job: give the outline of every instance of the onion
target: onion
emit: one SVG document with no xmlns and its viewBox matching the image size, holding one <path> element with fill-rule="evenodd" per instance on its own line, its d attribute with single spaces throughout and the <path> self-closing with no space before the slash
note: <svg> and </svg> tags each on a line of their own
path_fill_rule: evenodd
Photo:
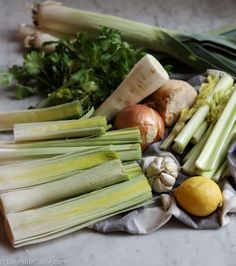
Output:
<svg viewBox="0 0 236 266">
<path fill-rule="evenodd" d="M 163 137 L 165 128 L 164 123 L 160 115 L 156 111 L 149 107 L 145 105 L 139 104 L 129 106 L 121 111 L 116 115 L 114 125 L 116 129 L 119 129 L 133 127 L 138 127 L 140 131 L 141 135 L 142 143 L 142 150 L 148 147 L 153 142 L 161 140 Z"/>
</svg>

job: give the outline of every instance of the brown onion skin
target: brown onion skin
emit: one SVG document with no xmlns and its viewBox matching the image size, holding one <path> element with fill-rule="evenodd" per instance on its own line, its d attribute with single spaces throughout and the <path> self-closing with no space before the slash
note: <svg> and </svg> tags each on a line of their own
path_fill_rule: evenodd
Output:
<svg viewBox="0 0 236 266">
<path fill-rule="evenodd" d="M 162 139 L 163 138 L 165 129 L 165 125 L 163 120 L 159 114 L 153 109 L 143 104 L 137 104 L 135 105 L 129 106 L 122 110 L 123 111 L 118 112 L 115 118 L 114 125 L 115 128 L 118 129 L 133 127 L 138 127 L 140 131 L 142 140 L 142 150 L 146 149 L 149 145 L 153 143 Z M 147 133 L 154 127 L 157 131 L 155 136 L 153 136 L 152 140 L 147 141 Z"/>
</svg>

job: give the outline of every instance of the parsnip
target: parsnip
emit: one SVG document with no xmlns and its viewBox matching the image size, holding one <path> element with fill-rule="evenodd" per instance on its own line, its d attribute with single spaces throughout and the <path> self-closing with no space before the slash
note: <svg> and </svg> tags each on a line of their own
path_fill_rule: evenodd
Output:
<svg viewBox="0 0 236 266">
<path fill-rule="evenodd" d="M 128 75 L 113 93 L 99 106 L 95 112 L 96 115 L 105 115 L 108 121 L 114 118 L 117 112 L 121 111 L 126 107 L 138 103 L 145 98 L 151 94 L 167 82 L 169 78 L 167 73 L 160 63 L 151 55 L 147 54 L 135 65 Z"/>
</svg>

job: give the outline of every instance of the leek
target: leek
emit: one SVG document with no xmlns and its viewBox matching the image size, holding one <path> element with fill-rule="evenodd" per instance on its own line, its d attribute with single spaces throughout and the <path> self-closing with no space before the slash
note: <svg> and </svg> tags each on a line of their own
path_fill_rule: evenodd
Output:
<svg viewBox="0 0 236 266">
<path fill-rule="evenodd" d="M 115 153 L 111 147 L 102 147 L 91 151 L 79 152 L 65 154 L 53 157 L 54 158 L 44 159 L 28 162 L 11 165 L 11 168 L 7 165 L 3 166 L 0 166 L 0 191 L 4 191 L 17 188 L 21 188 L 44 183 L 49 182 L 63 178 L 68 176 L 77 171 L 87 169 L 100 164 L 109 160 L 118 159 L 118 155 Z"/>
<path fill-rule="evenodd" d="M 201 153 L 196 162 L 196 166 L 201 170 L 208 171 L 210 171 L 214 169 L 217 162 L 217 158 L 218 158 L 221 151 L 225 144 L 225 140 L 226 140 L 232 128 L 234 123 L 236 120 L 236 87 L 235 85 L 232 94 L 223 111 L 216 123 L 209 138 L 208 139 Z"/>
<path fill-rule="evenodd" d="M 11 213 L 6 215 L 6 223 L 5 223 L 7 234 L 11 243 L 14 247 L 18 247 L 48 240 L 67 234 L 82 228 L 112 215 L 129 210 L 138 206 L 146 204 L 150 200 L 152 195 L 150 187 L 145 176 L 143 175 L 139 175 L 128 181 L 123 182 L 74 198 L 41 208 L 24 211 L 16 213 Z"/>
<path fill-rule="evenodd" d="M 52 157 L 63 154 L 74 152 L 84 152 L 89 150 L 93 150 L 98 148 L 101 146 L 79 146 L 69 147 L 65 146 L 65 147 L 61 146 L 57 147 L 38 147 L 32 148 L 34 147 L 25 148 L 17 147 L 22 145 L 20 144 L 15 144 L 14 147 L 16 148 L 6 148 L 10 145 L 3 147 L 5 148 L 0 148 L 0 163 L 14 163 L 21 162 L 29 160 L 33 160 Z M 141 159 L 142 155 L 141 151 L 141 147 L 139 143 L 130 143 L 132 144 L 111 145 L 112 149 L 116 152 L 119 158 L 123 161 L 131 161 Z M 103 145 L 104 147 L 109 145 Z M 33 143 L 30 144 L 33 146 Z"/>
<path fill-rule="evenodd" d="M 14 137 L 14 141 L 23 141 L 42 140 L 63 138 L 78 137 L 93 136 L 104 134 L 106 130 L 107 126 L 106 118 L 103 116 L 98 116 L 92 118 L 77 120 L 72 120 L 54 121 L 34 123 L 15 124 L 13 129 Z"/>
<path fill-rule="evenodd" d="M 236 65 L 235 60 L 236 49 L 235 42 L 226 36 L 217 36 L 206 34 L 184 34 L 172 30 L 168 30 L 145 24 L 117 17 L 90 12 L 82 11 L 75 9 L 66 7 L 61 4 L 47 1 L 41 4 L 34 5 L 33 12 L 33 18 L 35 25 L 44 30 L 50 30 L 63 33 L 67 36 L 72 35 L 80 31 L 85 31 L 89 33 L 93 36 L 98 33 L 102 26 L 109 27 L 120 31 L 123 37 L 127 40 L 137 45 L 153 50 L 163 52 L 175 58 L 200 71 L 204 71 L 208 68 L 212 68 L 221 69 L 231 74 L 235 74 Z"/>
<path fill-rule="evenodd" d="M 55 140 L 40 141 L 28 142 L 23 142 L 15 144 L 15 142 L 9 142 L 4 141 L 0 143 L 0 148 L 11 148 L 15 149 L 24 148 L 34 148 L 57 147 L 70 147 L 91 146 L 95 146 L 115 144 L 122 144 L 141 143 L 140 132 L 138 128 L 128 128 L 124 129 L 116 130 L 111 130 L 106 132 L 102 135 L 94 137 L 92 136 L 88 137 L 71 139 Z"/>
<path fill-rule="evenodd" d="M 8 131 L 13 129 L 13 124 L 26 123 L 39 122 L 48 121 L 61 120 L 65 119 L 78 118 L 82 115 L 82 111 L 80 103 L 78 101 L 74 101 L 74 102 L 67 103 L 51 107 L 35 109 L 23 110 L 19 110 L 4 112 L 0 112 L 0 131 Z"/>
<path fill-rule="evenodd" d="M 124 167 L 122 165 L 120 160 L 111 160 L 102 164 L 89 169 L 77 174 L 72 175 L 63 179 L 58 180 L 51 182 L 34 186 L 27 188 L 19 189 L 0 194 L 2 210 L 4 214 L 8 213 L 21 211 L 33 208 L 61 200 L 71 197 L 80 195 L 83 193 L 87 193 L 96 189 L 100 189 L 107 186 L 124 181 L 126 181 L 129 179 Z"/>
</svg>

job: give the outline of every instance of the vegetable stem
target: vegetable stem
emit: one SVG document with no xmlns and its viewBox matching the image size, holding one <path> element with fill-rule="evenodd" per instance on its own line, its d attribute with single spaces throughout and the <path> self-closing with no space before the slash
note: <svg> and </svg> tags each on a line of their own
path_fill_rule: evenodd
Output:
<svg viewBox="0 0 236 266">
<path fill-rule="evenodd" d="M 198 168 L 202 170 L 209 171 L 215 168 L 216 163 L 220 153 L 230 132 L 233 125 L 236 120 L 236 87 L 235 85 L 231 96 L 223 111 L 215 125 L 210 136 L 199 157 L 196 162 L 197 169 Z"/>
<path fill-rule="evenodd" d="M 124 181 L 126 181 L 129 179 L 120 160 L 110 160 L 99 165 L 91 168 L 80 173 L 74 174 L 62 179 L 51 182 L 30 187 L 29 188 L 19 189 L 4 193 L 1 194 L 1 205 L 3 208 L 3 212 L 4 214 L 21 211 L 33 208 L 68 198 L 74 196 L 78 196 L 83 193 L 87 193 L 96 189 L 100 189 L 107 186 Z"/>
<path fill-rule="evenodd" d="M 8 131 L 13 129 L 13 124 L 28 123 L 39 122 L 59 120 L 75 118 L 79 118 L 82 114 L 82 110 L 79 101 L 75 101 L 73 102 L 67 103 L 51 107 L 35 109 L 23 110 L 12 111 L 6 112 L 0 112 L 0 131 Z"/>
<path fill-rule="evenodd" d="M 208 95 L 206 95 L 205 101 L 203 101 L 201 105 L 187 123 L 186 125 L 175 139 L 175 143 L 173 147 L 174 150 L 179 153 L 182 153 L 190 141 L 193 136 L 200 127 L 206 118 L 208 114 L 211 109 L 214 109 L 214 105 L 212 108 L 211 106 L 211 102 L 214 101 L 214 97 L 218 96 L 219 93 L 223 99 L 224 95 L 228 92 L 228 90 L 232 88 L 233 83 L 233 79 L 230 75 L 226 74 L 221 75 L 220 79 L 219 81 L 217 77 L 219 75 L 216 71 L 215 77 L 216 75 L 216 78 L 212 80 L 209 84 L 210 90 Z M 224 105 L 224 102 L 221 104 Z M 217 118 L 214 117 L 216 120 Z"/>
<path fill-rule="evenodd" d="M 206 131 L 209 125 L 208 124 L 205 120 L 197 130 L 193 136 L 191 140 L 191 143 L 195 144 L 198 143 Z"/>
</svg>

